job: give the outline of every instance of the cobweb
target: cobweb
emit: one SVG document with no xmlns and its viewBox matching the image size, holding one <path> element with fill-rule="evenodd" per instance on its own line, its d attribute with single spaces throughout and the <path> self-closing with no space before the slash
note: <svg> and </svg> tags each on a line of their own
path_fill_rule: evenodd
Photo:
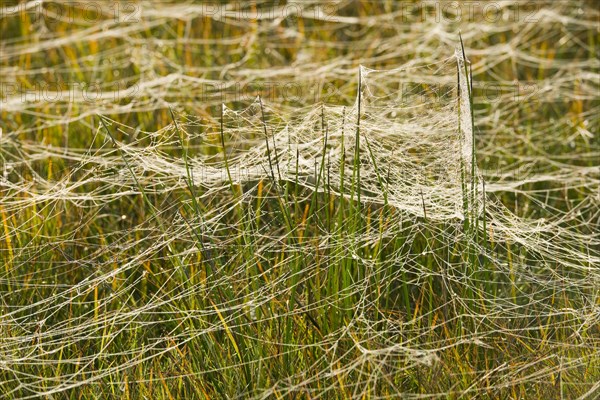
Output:
<svg viewBox="0 0 600 400">
<path fill-rule="evenodd" d="M 246 66 L 244 61 L 262 35 L 277 42 L 276 29 L 286 30 L 285 41 L 301 34 L 274 13 L 263 20 L 209 16 L 217 22 L 249 33 L 228 38 L 196 40 L 184 35 L 170 41 L 140 36 L 145 31 L 207 14 L 200 5 L 163 2 L 153 7 L 143 3 L 142 22 L 134 24 L 110 21 L 87 27 L 84 20 L 71 36 L 58 38 L 39 20 L 36 49 L 29 47 L 27 36 L 3 40 L 3 74 L 18 79 L 49 73 L 41 69 L 8 68 L 40 51 L 123 38 L 122 43 L 76 59 L 80 68 L 98 74 L 131 67 L 134 72 L 118 81 L 131 91 L 117 98 L 110 82 L 93 103 L 70 92 L 53 102 L 57 92 L 23 101 L 22 93 L 3 96 L 1 150 L 2 242 L 0 370 L 2 398 L 35 398 L 110 386 L 118 393 L 164 381 L 200 382 L 203 393 L 242 398 L 277 398 L 289 396 L 371 398 L 515 397 L 523 387 L 538 395 L 550 386 L 573 396 L 594 398 L 600 377 L 600 268 L 600 172 L 597 164 L 598 58 L 579 59 L 576 52 L 590 49 L 579 38 L 580 31 L 594 32 L 594 6 L 540 3 L 537 23 L 524 26 L 509 18 L 493 24 L 470 23 L 462 27 L 466 42 L 522 29 L 508 43 L 468 48 L 466 61 L 453 25 L 425 20 L 411 31 L 394 25 L 397 9 L 374 15 L 345 16 L 342 6 L 334 16 L 316 3 L 304 4 L 314 22 L 395 32 L 380 43 L 380 54 L 337 54 L 323 61 L 298 60 L 294 65 Z M 290 80 L 304 88 L 316 82 L 315 71 L 322 81 L 338 81 L 336 95 L 316 103 L 312 97 L 279 98 L 248 90 L 244 99 L 223 99 L 223 91 L 234 94 L 235 84 Z M 238 62 L 192 67 L 170 56 L 167 47 L 208 45 L 246 47 Z M 524 68 L 547 69 L 549 77 L 536 81 L 536 104 L 510 101 L 515 86 L 493 69 L 505 58 Z M 563 28 L 572 46 L 565 59 L 549 61 L 544 49 L 533 48 L 539 37 L 550 41 Z M 553 121 L 532 116 L 558 105 L 557 97 L 574 113 Z M 168 115 L 171 122 L 148 130 L 142 113 Z M 492 75 L 498 98 L 484 102 L 483 78 Z M 570 153 L 551 151 L 566 140 L 551 132 L 568 126 Z M 67 57 L 52 66 L 57 72 L 74 66 Z M 373 38 L 370 31 L 352 43 L 358 49 Z M 188 365 L 190 351 L 202 355 L 203 364 Z M 521 2 L 500 4 L 506 13 Z M 59 173 L 42 165 L 61 165 Z M 576 18 L 582 8 L 590 18 Z M 495 158 L 501 167 L 487 168 Z"/>
</svg>

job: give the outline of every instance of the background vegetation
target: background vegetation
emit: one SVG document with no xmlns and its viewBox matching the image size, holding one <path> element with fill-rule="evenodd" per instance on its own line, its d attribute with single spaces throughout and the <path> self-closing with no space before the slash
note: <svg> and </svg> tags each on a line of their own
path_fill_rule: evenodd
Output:
<svg viewBox="0 0 600 400">
<path fill-rule="evenodd" d="M 0 180 L 0 397 L 65 399 L 360 398 L 594 399 L 600 394 L 600 316 L 599 21 L 596 1 L 525 1 L 480 3 L 369 1 L 324 2 L 55 2 L 3 2 L 0 18 Z M 463 66 L 459 32 L 469 61 Z"/>
</svg>

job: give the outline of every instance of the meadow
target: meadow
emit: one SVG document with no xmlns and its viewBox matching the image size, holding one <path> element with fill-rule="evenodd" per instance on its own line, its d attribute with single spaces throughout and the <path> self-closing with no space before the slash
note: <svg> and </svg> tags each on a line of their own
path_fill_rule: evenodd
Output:
<svg viewBox="0 0 600 400">
<path fill-rule="evenodd" d="M 597 1 L 512 0 L 471 2 L 366 0 L 312 1 L 8 1 L 0 5 L 0 399 L 580 399 L 600 398 L 600 10 Z"/>
</svg>

